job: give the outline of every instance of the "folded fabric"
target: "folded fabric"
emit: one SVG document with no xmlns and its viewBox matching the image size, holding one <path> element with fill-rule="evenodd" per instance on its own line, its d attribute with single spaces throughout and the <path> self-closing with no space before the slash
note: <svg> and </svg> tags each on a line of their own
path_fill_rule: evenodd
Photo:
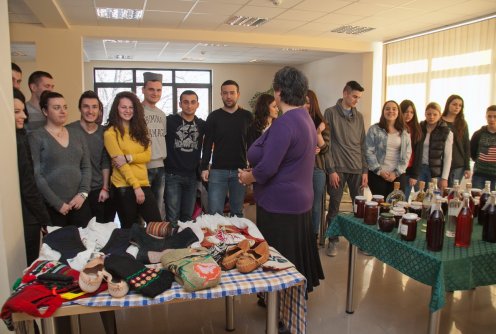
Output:
<svg viewBox="0 0 496 334">
<path fill-rule="evenodd" d="M 115 278 L 125 279 L 131 289 L 135 290 L 144 296 L 153 298 L 164 291 L 170 288 L 174 279 L 174 275 L 168 271 L 148 268 L 129 255 L 112 254 L 105 258 L 104 267 Z"/>
<path fill-rule="evenodd" d="M 207 249 L 203 248 L 199 249 L 186 248 L 184 249 L 174 249 L 167 252 L 162 256 L 161 262 L 163 267 L 174 273 L 176 281 L 183 286 L 186 291 L 196 291 L 213 287 L 219 284 L 221 277 L 221 268 L 212 257 Z"/>
<path fill-rule="evenodd" d="M 146 228 L 146 232 L 151 235 L 164 238 L 172 234 L 173 230 L 173 225 L 169 222 L 148 222 Z"/>
<path fill-rule="evenodd" d="M 80 236 L 79 232 L 77 227 L 72 225 L 60 228 L 48 234 L 43 238 L 43 242 L 50 246 L 54 250 L 58 251 L 61 255 L 59 261 L 67 264 L 67 260 L 76 257 L 77 254 L 86 250 L 86 248 L 82 242 Z"/>
<path fill-rule="evenodd" d="M 125 254 L 127 249 L 130 245 L 130 229 L 123 229 L 117 228 L 112 231 L 111 235 L 105 246 L 99 251 L 105 254 Z"/>
</svg>

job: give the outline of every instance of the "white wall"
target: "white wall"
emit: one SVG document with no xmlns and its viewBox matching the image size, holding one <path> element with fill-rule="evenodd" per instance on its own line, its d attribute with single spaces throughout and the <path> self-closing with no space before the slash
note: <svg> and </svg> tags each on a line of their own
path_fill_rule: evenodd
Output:
<svg viewBox="0 0 496 334">
<path fill-rule="evenodd" d="M 373 73 L 372 62 L 372 53 L 364 53 L 360 54 L 347 54 L 329 58 L 298 66 L 308 76 L 310 89 L 314 90 L 319 100 L 320 107 L 323 113 L 326 108 L 336 105 L 337 100 L 342 97 L 342 91 L 345 84 L 350 80 L 354 80 L 360 83 L 365 89 L 364 93 L 358 105 L 358 110 L 363 113 L 366 127 L 370 126 L 371 114 L 372 88 L 372 77 Z"/>
<path fill-rule="evenodd" d="M 220 85 L 226 80 L 231 79 L 236 81 L 239 85 L 241 94 L 239 104 L 250 111 L 249 100 L 253 97 L 256 92 L 268 90 L 271 87 L 274 74 L 282 66 L 271 65 L 249 64 L 207 64 L 185 63 L 147 62 L 126 62 L 104 61 L 93 61 L 84 63 L 84 88 L 94 90 L 93 81 L 93 70 L 95 67 L 152 68 L 175 69 L 201 69 L 212 70 L 212 108 L 216 109 L 222 106 L 222 101 L 220 97 Z"/>
</svg>

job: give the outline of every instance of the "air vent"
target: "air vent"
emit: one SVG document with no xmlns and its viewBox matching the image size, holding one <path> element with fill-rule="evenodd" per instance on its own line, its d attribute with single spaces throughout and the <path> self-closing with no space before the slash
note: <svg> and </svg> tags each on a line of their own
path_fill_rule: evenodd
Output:
<svg viewBox="0 0 496 334">
<path fill-rule="evenodd" d="M 26 57 L 27 55 L 27 54 L 21 51 L 12 51 L 11 53 L 11 57 Z"/>
<path fill-rule="evenodd" d="M 373 30 L 376 28 L 368 27 L 356 26 L 348 25 L 344 25 L 340 27 L 332 30 L 330 31 L 336 33 L 341 33 L 357 35 L 362 34 L 369 31 Z"/>
<path fill-rule="evenodd" d="M 266 18 L 253 17 L 239 16 L 231 16 L 225 23 L 229 25 L 236 26 L 258 27 L 264 24 L 270 20 Z"/>
</svg>

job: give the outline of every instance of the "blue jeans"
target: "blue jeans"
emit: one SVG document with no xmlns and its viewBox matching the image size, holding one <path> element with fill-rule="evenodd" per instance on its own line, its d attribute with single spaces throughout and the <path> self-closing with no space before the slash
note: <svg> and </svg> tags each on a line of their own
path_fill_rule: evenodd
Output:
<svg viewBox="0 0 496 334">
<path fill-rule="evenodd" d="M 179 221 L 184 222 L 192 220 L 192 216 L 196 199 L 197 189 L 197 181 L 196 176 L 182 176 L 169 173 L 165 173 L 165 189 L 166 219 L 168 221 L 175 224 Z"/>
<path fill-rule="evenodd" d="M 165 212 L 164 200 L 163 202 L 164 194 L 164 186 L 165 182 L 164 177 L 165 172 L 164 167 L 159 167 L 153 168 L 148 169 L 148 177 L 150 185 L 151 190 L 157 202 L 157 205 L 159 209 L 161 216 L 164 217 Z"/>
<path fill-rule="evenodd" d="M 464 176 L 464 171 L 465 171 L 464 167 L 458 167 L 460 168 L 451 169 L 449 174 L 448 181 L 448 187 L 453 187 L 453 182 L 454 180 L 458 180 L 461 184 L 461 181 Z"/>
<path fill-rule="evenodd" d="M 427 189 L 428 183 L 431 182 L 432 177 L 431 176 L 430 168 L 428 165 L 422 164 L 419 175 L 418 180 L 419 181 L 424 181 L 426 189 Z M 415 188 L 418 189 L 418 182 L 417 185 Z"/>
<path fill-rule="evenodd" d="M 484 176 L 476 174 L 475 173 L 472 177 L 472 184 L 473 188 L 482 189 L 480 190 L 484 189 L 485 183 L 485 181 L 491 181 L 491 190 L 495 190 L 496 180 L 496 175 L 494 176 L 488 177 L 490 176 Z"/>
<path fill-rule="evenodd" d="M 209 214 L 213 214 L 218 213 L 222 215 L 224 212 L 225 200 L 228 193 L 229 193 L 230 212 L 232 217 L 233 216 L 243 217 L 243 206 L 246 188 L 238 181 L 238 170 L 233 170 L 211 169 L 209 173 L 208 184 L 208 208 Z"/>
<path fill-rule="evenodd" d="M 321 218 L 322 212 L 322 201 L 325 187 L 326 179 L 326 175 L 324 171 L 318 168 L 314 168 L 313 177 L 313 185 L 314 197 L 312 209 L 312 222 L 313 230 L 314 234 L 318 234 L 320 225 L 322 220 Z"/>
</svg>

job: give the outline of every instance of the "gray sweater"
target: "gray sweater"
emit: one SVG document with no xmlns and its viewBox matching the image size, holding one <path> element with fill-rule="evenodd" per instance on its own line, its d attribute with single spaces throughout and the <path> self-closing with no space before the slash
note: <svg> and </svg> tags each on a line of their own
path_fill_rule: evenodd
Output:
<svg viewBox="0 0 496 334">
<path fill-rule="evenodd" d="M 64 203 L 68 203 L 77 194 L 81 192 L 89 193 L 91 180 L 91 168 L 89 152 L 84 138 L 81 133 L 72 129 L 67 129 L 69 134 L 69 145 L 65 148 L 60 145 L 48 132 L 43 126 L 29 134 L 29 140 L 33 161 L 34 171 L 36 183 L 46 202 L 55 209 L 59 210 Z"/>
<path fill-rule="evenodd" d="M 324 116 L 330 127 L 330 135 L 329 150 L 326 156 L 326 172 L 329 173 L 337 172 L 353 174 L 363 174 L 368 173 L 368 168 L 366 160 L 365 133 L 363 116 L 355 107 L 351 111 L 351 115 L 347 116 L 344 112 L 341 103 L 343 99 L 339 99 L 335 106 L 326 109 Z"/>
</svg>

